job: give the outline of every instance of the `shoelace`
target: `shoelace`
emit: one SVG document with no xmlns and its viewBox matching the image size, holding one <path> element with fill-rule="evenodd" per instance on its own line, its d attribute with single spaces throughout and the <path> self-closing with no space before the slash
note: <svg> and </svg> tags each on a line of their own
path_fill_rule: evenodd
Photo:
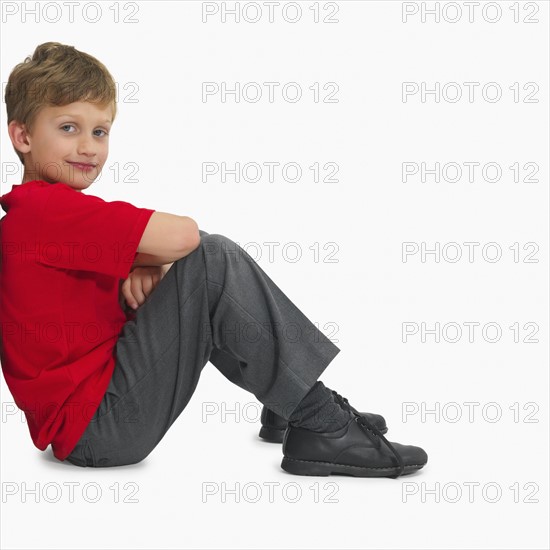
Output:
<svg viewBox="0 0 550 550">
<path fill-rule="evenodd" d="M 350 405 L 348 399 L 342 396 L 334 390 L 330 390 L 341 407 L 349 411 L 354 415 L 354 419 L 364 430 L 377 449 L 380 449 L 381 443 L 382 441 L 388 447 L 395 457 L 399 466 L 399 471 L 394 477 L 396 478 L 402 475 L 404 468 L 404 464 L 402 458 L 398 452 L 393 446 L 385 437 L 376 426 L 373 425 L 365 416 L 360 414 L 355 408 Z"/>
<path fill-rule="evenodd" d="M 332 393 L 335 399 L 344 409 L 352 411 L 354 414 L 359 415 L 359 412 L 354 408 L 350 405 L 348 399 L 342 396 L 334 390 L 331 390 Z"/>
</svg>

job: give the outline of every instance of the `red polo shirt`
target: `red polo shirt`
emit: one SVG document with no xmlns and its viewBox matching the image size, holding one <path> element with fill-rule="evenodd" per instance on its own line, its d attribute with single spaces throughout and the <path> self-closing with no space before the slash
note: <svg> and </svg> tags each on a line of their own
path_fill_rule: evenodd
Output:
<svg viewBox="0 0 550 550">
<path fill-rule="evenodd" d="M 52 184 L 39 180 L 13 186 L 11 191 L 0 197 L 0 205 L 7 214 L 0 220 L 0 321 L 1 336 L 0 357 L 3 374 L 17 406 L 24 411 L 32 440 L 38 449 L 45 450 L 50 443 L 55 457 L 62 461 L 70 454 L 98 408 L 111 379 L 115 364 L 115 346 L 120 332 L 127 318 L 119 303 L 119 282 L 127 278 L 145 228 L 154 210 L 135 206 L 125 201 L 107 202 L 100 198 L 80 192 L 61 182 Z"/>
</svg>

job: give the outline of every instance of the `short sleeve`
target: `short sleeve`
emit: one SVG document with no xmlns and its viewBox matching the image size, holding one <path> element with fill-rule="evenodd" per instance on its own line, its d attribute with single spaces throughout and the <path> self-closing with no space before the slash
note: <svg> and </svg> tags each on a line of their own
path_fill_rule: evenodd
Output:
<svg viewBox="0 0 550 550">
<path fill-rule="evenodd" d="M 55 184 L 39 216 L 38 231 L 39 248 L 38 253 L 38 262 L 48 266 L 66 269 L 96 272 L 124 279 L 128 277 L 140 241 L 146 226 L 154 210 L 145 208 L 139 208 L 125 201 L 106 201 L 100 198 L 77 191 L 64 184 Z"/>
</svg>

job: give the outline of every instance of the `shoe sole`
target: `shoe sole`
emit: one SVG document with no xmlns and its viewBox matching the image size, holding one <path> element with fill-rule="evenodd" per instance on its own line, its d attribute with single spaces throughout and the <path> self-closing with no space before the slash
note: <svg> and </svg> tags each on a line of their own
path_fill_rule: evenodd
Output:
<svg viewBox="0 0 550 550">
<path fill-rule="evenodd" d="M 332 474 L 340 474 L 349 475 L 357 477 L 393 477 L 399 472 L 399 467 L 365 467 L 333 463 L 328 462 L 303 460 L 284 457 L 281 463 L 281 468 L 289 473 L 297 475 L 314 476 L 328 476 Z M 415 465 L 405 465 L 402 475 L 406 475 L 421 469 L 426 464 L 419 464 Z"/>
<path fill-rule="evenodd" d="M 283 443 L 284 434 L 286 429 L 279 429 L 262 426 L 259 433 L 259 437 L 267 441 L 275 443 Z M 388 429 L 386 426 L 384 429 L 379 431 L 383 434 L 387 433 Z"/>
</svg>

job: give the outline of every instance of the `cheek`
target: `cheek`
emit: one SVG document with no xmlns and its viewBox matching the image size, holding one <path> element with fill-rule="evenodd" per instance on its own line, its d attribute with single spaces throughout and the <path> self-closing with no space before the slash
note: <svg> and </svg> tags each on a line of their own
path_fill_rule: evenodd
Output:
<svg viewBox="0 0 550 550">
<path fill-rule="evenodd" d="M 33 144 L 33 152 L 36 157 L 39 158 L 42 163 L 53 163 L 58 162 L 59 155 L 57 149 L 58 148 L 54 140 L 46 138 L 45 137 L 35 141 Z"/>
<path fill-rule="evenodd" d="M 105 162 L 108 156 L 108 151 L 109 149 L 108 144 L 104 144 L 106 145 L 102 146 L 98 156 L 100 157 L 101 161 L 101 163 Z"/>
<path fill-rule="evenodd" d="M 52 136 L 41 140 L 41 147 L 43 151 L 50 155 L 55 155 L 64 154 L 66 149 L 66 145 L 63 140 L 53 134 Z"/>
</svg>

